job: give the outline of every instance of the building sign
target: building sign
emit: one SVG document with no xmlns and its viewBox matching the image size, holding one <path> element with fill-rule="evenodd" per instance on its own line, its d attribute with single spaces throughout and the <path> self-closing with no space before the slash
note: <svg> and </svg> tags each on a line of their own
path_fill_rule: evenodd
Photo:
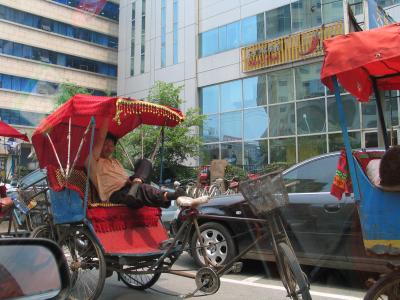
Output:
<svg viewBox="0 0 400 300">
<path fill-rule="evenodd" d="M 343 34 L 343 22 L 338 22 L 322 26 L 318 28 L 272 40 L 267 41 L 242 48 L 241 52 L 242 72 L 248 72 L 260 69 L 287 63 L 323 55 L 323 40 L 342 34 Z"/>
</svg>

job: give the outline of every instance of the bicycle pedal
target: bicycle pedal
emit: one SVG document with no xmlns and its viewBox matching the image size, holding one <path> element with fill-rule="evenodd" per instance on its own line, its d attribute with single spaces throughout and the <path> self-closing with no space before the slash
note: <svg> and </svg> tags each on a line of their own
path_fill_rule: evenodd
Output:
<svg viewBox="0 0 400 300">
<path fill-rule="evenodd" d="M 235 262 L 232 267 L 232 272 L 235 273 L 239 273 L 241 272 L 243 267 L 243 263 L 241 262 Z"/>
</svg>

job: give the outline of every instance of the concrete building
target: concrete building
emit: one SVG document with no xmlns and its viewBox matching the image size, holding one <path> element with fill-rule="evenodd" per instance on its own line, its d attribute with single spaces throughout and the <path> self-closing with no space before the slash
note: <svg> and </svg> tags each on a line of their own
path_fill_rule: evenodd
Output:
<svg viewBox="0 0 400 300">
<path fill-rule="evenodd" d="M 198 107 L 207 117 L 199 133 L 205 139 L 198 164 L 208 164 L 212 158 L 224 158 L 249 170 L 257 169 L 268 163 L 279 162 L 297 162 L 318 154 L 337 150 L 343 146 L 333 95 L 320 83 L 319 76 L 323 58 L 322 43 L 323 39 L 343 33 L 343 1 L 319 0 L 149 0 L 120 0 L 120 11 L 118 70 L 118 95 L 145 99 L 149 89 L 157 79 L 185 86 L 181 96 L 186 102 L 183 108 Z M 356 147 L 373 146 L 377 144 L 376 111 L 373 103 L 361 105 L 348 95 L 347 108 L 352 145 Z M 395 144 L 399 124 L 398 97 L 390 97 L 386 106 Z M 398 15 L 398 1 L 379 1 L 391 15 Z M 356 1 L 351 1 L 355 14 L 362 15 L 362 6 Z"/>
<path fill-rule="evenodd" d="M 34 128 L 43 117 L 54 109 L 55 98 L 59 85 L 63 83 L 72 83 L 90 90 L 97 94 L 116 93 L 117 87 L 117 63 L 119 4 L 119 0 L 99 1 L 93 5 L 93 1 L 81 0 L 0 0 L 0 118 L 7 123 L 30 135 Z M 25 164 L 26 154 L 30 152 L 30 145 L 23 148 L 22 163 Z M 3 152 L 3 160 L 7 151 Z"/>
</svg>

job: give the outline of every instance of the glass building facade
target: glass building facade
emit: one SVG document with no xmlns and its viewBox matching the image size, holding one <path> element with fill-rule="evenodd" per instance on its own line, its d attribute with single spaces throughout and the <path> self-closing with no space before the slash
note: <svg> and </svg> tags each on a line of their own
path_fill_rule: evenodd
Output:
<svg viewBox="0 0 400 300">
<path fill-rule="evenodd" d="M 231 163 L 252 171 L 260 169 L 267 164 L 277 162 L 294 163 L 322 153 L 337 151 L 343 147 L 338 114 L 334 97 L 320 82 L 320 73 L 321 63 L 313 63 L 291 68 L 285 68 L 260 75 L 204 87 L 199 90 L 199 102 L 201 112 L 207 116 L 200 131 L 204 144 L 202 148 L 200 160 L 200 164 L 209 164 L 211 160 L 217 158 L 226 159 Z M 375 103 L 359 104 L 352 96 L 344 94 L 345 109 L 350 131 L 350 138 L 353 147 L 361 147 L 362 133 L 366 144 L 371 147 L 377 146 L 376 121 L 376 110 Z M 397 93 L 386 94 L 386 117 L 388 128 L 399 125 L 398 115 L 399 98 Z"/>
<path fill-rule="evenodd" d="M 22 58 L 33 60 L 65 67 L 83 70 L 109 76 L 116 77 L 117 75 L 117 66 L 84 58 L 79 57 L 48 50 L 5 40 L 0 39 L 0 53 Z"/>
<path fill-rule="evenodd" d="M 119 5 L 115 3 L 108 1 L 103 4 L 102 5 L 102 1 L 82 0 L 51 0 L 51 1 L 76 8 L 86 10 L 90 12 L 93 8 L 94 9 L 98 12 L 98 15 L 112 20 L 118 21 L 119 19 Z M 93 3 L 100 5 L 99 7 L 92 8 L 94 7 Z"/>
<path fill-rule="evenodd" d="M 24 111 L 9 109 L 2 109 L 4 108 L 0 109 L 0 119 L 8 124 L 12 125 L 29 126 L 36 126 L 42 119 L 46 117 L 46 115 L 47 114 Z"/>
<path fill-rule="evenodd" d="M 45 81 L 29 78 L 0 73 L 0 89 L 19 92 L 38 94 L 45 95 L 54 95 L 58 92 L 59 84 L 57 83 Z M 112 95 L 116 95 L 116 91 L 105 91 L 93 89 L 87 89 L 91 94 L 99 96 L 104 96 L 108 94 Z"/>
<path fill-rule="evenodd" d="M 311 28 L 330 23 L 343 19 L 343 4 L 341 0 L 298 0 L 274 9 L 267 11 L 203 32 L 199 34 L 199 51 L 200 57 L 204 57 L 258 42 L 268 40 L 303 31 Z M 348 0 L 353 10 L 356 14 L 362 14 L 362 1 L 354 0 Z M 383 7 L 399 4 L 400 0 L 378 0 L 377 3 Z"/>
<path fill-rule="evenodd" d="M 29 13 L 17 10 L 13 8 L 0 5 L 0 19 L 43 30 L 64 36 L 81 40 L 103 46 L 116 49 L 118 48 L 118 38 L 101 33 L 82 28 L 47 18 Z"/>
</svg>

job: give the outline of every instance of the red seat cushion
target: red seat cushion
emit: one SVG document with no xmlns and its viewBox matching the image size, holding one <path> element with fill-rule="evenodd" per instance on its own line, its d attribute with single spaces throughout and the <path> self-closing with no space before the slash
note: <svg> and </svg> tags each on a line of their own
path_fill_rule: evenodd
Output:
<svg viewBox="0 0 400 300">
<path fill-rule="evenodd" d="M 155 253 L 160 253 L 159 244 L 164 240 L 168 239 L 168 235 L 163 225 L 159 222 L 154 226 L 144 226 L 109 232 L 96 232 L 96 235 L 106 254 L 137 254 L 139 255 Z"/>
<path fill-rule="evenodd" d="M 88 208 L 87 213 L 87 217 L 91 222 L 96 232 L 110 232 L 144 226 L 157 226 L 159 220 L 161 216 L 161 211 L 159 208 L 145 207 L 138 209 L 134 209 L 124 206 L 114 206 L 110 207 L 98 207 Z"/>
</svg>

